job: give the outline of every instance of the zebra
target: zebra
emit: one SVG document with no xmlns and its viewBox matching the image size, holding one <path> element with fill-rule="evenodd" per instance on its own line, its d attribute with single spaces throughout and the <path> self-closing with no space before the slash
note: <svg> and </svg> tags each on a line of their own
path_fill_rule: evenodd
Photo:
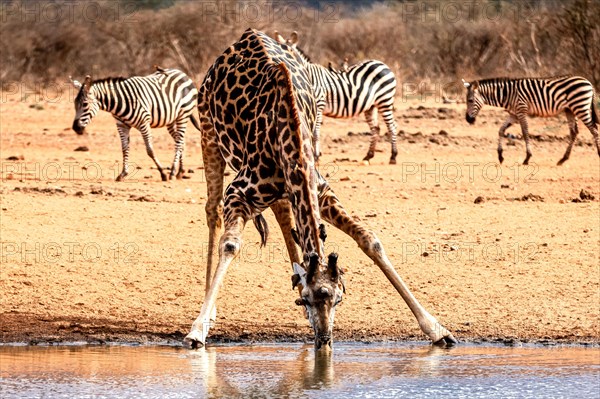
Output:
<svg viewBox="0 0 600 399">
<path fill-rule="evenodd" d="M 594 139 L 596 147 L 600 157 L 600 145 L 597 126 L 599 122 L 598 114 L 596 110 L 594 88 L 588 80 L 579 76 L 565 75 L 565 76 L 542 78 L 493 78 L 470 82 L 462 81 L 467 90 L 467 102 L 466 119 L 469 124 L 474 124 L 477 114 L 484 104 L 505 108 L 510 114 L 500 128 L 498 142 L 498 158 L 500 163 L 504 161 L 502 145 L 503 136 L 506 129 L 515 123 L 519 122 L 526 145 L 526 157 L 523 164 L 527 165 L 532 154 L 529 145 L 529 135 L 526 117 L 531 116 L 549 117 L 554 116 L 564 110 L 566 114 L 570 132 L 569 144 L 562 158 L 558 161 L 557 165 L 562 165 L 569 157 L 575 140 L 578 134 L 577 120 L 580 119 L 590 131 Z"/>
<path fill-rule="evenodd" d="M 140 131 L 144 140 L 147 153 L 154 162 L 160 173 L 162 181 L 175 178 L 181 179 L 184 173 L 183 164 L 184 139 L 187 122 L 189 118 L 199 131 L 200 127 L 192 113 L 196 106 L 197 90 L 191 78 L 179 70 L 162 68 L 155 65 L 156 73 L 146 76 L 106 78 L 94 81 L 88 74 L 82 84 L 70 78 L 75 87 L 79 90 L 75 100 L 75 116 L 72 127 L 77 134 L 83 134 L 87 126 L 100 109 L 110 112 L 115 119 L 121 142 L 123 157 L 123 169 L 115 181 L 121 181 L 129 174 L 128 163 L 130 138 L 129 134 L 132 126 Z M 163 171 L 163 167 L 155 156 L 152 141 L 151 128 L 166 126 L 175 143 L 175 156 L 169 176 Z"/>
<path fill-rule="evenodd" d="M 317 119 L 313 134 L 313 147 L 316 160 L 321 155 L 320 146 L 320 127 L 322 123 L 323 115 L 335 118 L 350 118 L 364 113 L 365 117 L 370 129 L 371 137 L 369 149 L 363 160 L 368 162 L 374 155 L 380 132 L 377 112 L 381 114 L 387 126 L 391 139 L 391 151 L 390 164 L 396 164 L 397 148 L 396 143 L 397 127 L 394 117 L 394 102 L 397 84 L 395 75 L 385 63 L 375 60 L 367 60 L 351 66 L 344 62 L 341 70 L 337 70 L 331 66 L 327 67 L 311 62 L 309 57 L 297 46 L 298 40 L 297 32 L 291 33 L 291 39 L 286 40 L 275 31 L 276 40 L 295 49 L 305 61 L 317 100 Z"/>
</svg>

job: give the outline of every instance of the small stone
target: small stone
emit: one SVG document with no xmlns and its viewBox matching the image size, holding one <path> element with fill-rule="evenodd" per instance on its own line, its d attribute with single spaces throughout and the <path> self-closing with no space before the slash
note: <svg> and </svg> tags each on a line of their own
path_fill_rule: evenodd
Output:
<svg viewBox="0 0 600 399">
<path fill-rule="evenodd" d="M 427 252 L 423 252 L 422 255 L 424 257 L 428 257 L 429 255 L 429 253 Z"/>
<path fill-rule="evenodd" d="M 474 201 L 475 204 L 479 204 L 485 202 L 485 198 L 481 196 L 478 196 Z"/>
<path fill-rule="evenodd" d="M 595 198 L 595 196 L 591 194 L 591 193 L 584 189 L 583 188 L 580 192 L 579 196 L 581 200 L 586 201 L 593 201 Z"/>
<path fill-rule="evenodd" d="M 79 152 L 88 152 L 89 150 L 90 149 L 86 146 L 81 146 L 77 147 L 74 151 Z"/>
</svg>

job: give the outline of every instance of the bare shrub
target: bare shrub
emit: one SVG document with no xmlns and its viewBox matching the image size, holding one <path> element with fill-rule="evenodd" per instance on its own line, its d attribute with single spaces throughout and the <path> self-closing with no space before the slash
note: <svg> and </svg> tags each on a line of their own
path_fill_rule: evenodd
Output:
<svg viewBox="0 0 600 399">
<path fill-rule="evenodd" d="M 511 2 L 476 0 L 458 3 L 434 1 L 379 3 L 367 8 L 350 7 L 335 3 L 328 3 L 336 13 L 326 21 L 316 9 L 296 4 L 293 17 L 285 13 L 286 2 L 229 0 L 210 2 L 164 0 L 146 0 L 141 3 L 107 1 L 93 2 L 101 11 L 95 18 L 82 18 L 86 2 L 43 2 L 30 1 L 2 1 L 0 12 L 0 79 L 4 82 L 16 81 L 49 84 L 64 80 L 68 75 L 79 76 L 90 74 L 99 77 L 150 73 L 154 64 L 183 69 L 199 83 L 213 60 L 249 26 L 271 33 L 276 29 L 286 36 L 294 29 L 299 32 L 302 47 L 315 61 L 326 65 L 329 61 L 340 64 L 345 57 L 352 63 L 365 59 L 379 59 L 391 67 L 401 82 L 445 82 L 496 76 L 535 76 L 570 73 L 585 75 L 598 87 L 600 83 L 600 28 L 600 2 L 589 0 L 571 0 L 563 2 L 535 2 L 526 0 Z M 73 7 L 72 17 L 51 19 L 19 12 L 19 8 L 35 9 L 36 4 Z M 125 13 L 129 5 L 137 8 Z M 115 4 L 124 7 L 115 11 Z"/>
</svg>

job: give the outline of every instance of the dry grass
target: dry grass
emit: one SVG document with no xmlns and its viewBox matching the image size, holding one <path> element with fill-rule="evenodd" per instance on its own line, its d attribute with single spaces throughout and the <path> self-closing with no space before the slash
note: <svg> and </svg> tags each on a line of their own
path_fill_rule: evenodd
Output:
<svg viewBox="0 0 600 399">
<path fill-rule="evenodd" d="M 491 1 L 455 2 L 379 3 L 369 8 L 349 9 L 337 3 L 325 3 L 319 12 L 302 2 L 275 6 L 263 0 L 251 1 L 223 1 L 146 1 L 157 9 L 141 9 L 140 4 L 127 1 L 75 2 L 2 2 L 0 36 L 0 78 L 3 84 L 16 81 L 40 85 L 65 81 L 68 75 L 79 76 L 90 74 L 96 77 L 150 73 L 154 64 L 184 69 L 199 83 L 204 73 L 216 57 L 249 27 L 271 32 L 276 29 L 285 34 L 297 29 L 305 51 L 316 61 L 340 63 L 347 56 L 351 62 L 368 58 L 379 59 L 390 65 L 402 82 L 454 82 L 464 77 L 469 79 L 494 76 L 535 76 L 571 73 L 585 76 L 600 88 L 600 27 L 596 22 L 600 11 L 600 2 L 581 0 L 558 2 L 513 2 Z"/>
</svg>

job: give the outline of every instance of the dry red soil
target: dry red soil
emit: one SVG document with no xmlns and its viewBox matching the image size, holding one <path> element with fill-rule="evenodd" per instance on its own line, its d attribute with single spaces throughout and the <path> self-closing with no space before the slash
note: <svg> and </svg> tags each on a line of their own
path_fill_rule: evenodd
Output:
<svg viewBox="0 0 600 399">
<path fill-rule="evenodd" d="M 498 340 L 600 342 L 600 162 L 588 131 L 583 126 L 570 160 L 561 167 L 555 166 L 566 148 L 568 132 L 565 117 L 532 120 L 529 126 L 534 138 L 532 165 L 523 167 L 524 145 L 520 139 L 508 140 L 503 166 L 496 163 L 497 130 L 504 118 L 503 111 L 485 108 L 474 127 L 464 122 L 464 104 L 443 105 L 432 100 L 403 102 L 398 99 L 396 116 L 400 131 L 398 165 L 388 165 L 389 144 L 382 141 L 370 166 L 360 162 L 368 147 L 367 126 L 363 119 L 341 120 L 326 119 L 322 130 L 324 155 L 319 167 L 348 210 L 379 235 L 389 257 L 420 302 L 461 340 Z M 0 119 L 2 174 L 1 199 L 0 342 L 125 341 L 151 342 L 182 339 L 199 313 L 204 294 L 207 232 L 204 204 L 206 196 L 199 132 L 189 125 L 185 158 L 188 180 L 162 182 L 145 152 L 140 133 L 132 130 L 131 162 L 135 173 L 122 183 L 114 182 L 122 163 L 118 134 L 110 115 L 101 113 L 82 137 L 70 130 L 74 113 L 70 97 L 52 103 L 18 95 L 1 104 Z M 218 300 L 218 318 L 208 340 L 262 340 L 283 339 L 312 340 L 311 329 L 294 302 L 298 293 L 291 289 L 291 270 L 282 237 L 269 210 L 265 214 L 272 231 L 267 248 L 259 248 L 259 235 L 250 223 L 244 232 L 245 245 L 238 260 L 231 266 Z M 349 237 L 329 227 L 327 249 L 337 251 L 346 274 L 347 293 L 336 314 L 335 339 L 370 340 L 426 339 L 409 310 L 385 277 Z M 163 128 L 153 134 L 159 159 L 168 166 L 172 159 L 173 141 Z M 596 199 L 573 202 L 584 189 Z M 520 130 L 514 127 L 508 132 L 520 137 Z M 87 145 L 89 152 L 73 151 Z"/>
</svg>

